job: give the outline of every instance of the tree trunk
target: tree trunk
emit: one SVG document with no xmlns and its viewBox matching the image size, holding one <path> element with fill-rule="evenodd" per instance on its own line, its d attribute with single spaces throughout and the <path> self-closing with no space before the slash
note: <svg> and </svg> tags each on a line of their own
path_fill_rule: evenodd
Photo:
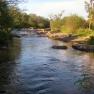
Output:
<svg viewBox="0 0 94 94">
<path fill-rule="evenodd" d="M 91 30 L 91 20 L 89 23 L 89 30 Z"/>
</svg>

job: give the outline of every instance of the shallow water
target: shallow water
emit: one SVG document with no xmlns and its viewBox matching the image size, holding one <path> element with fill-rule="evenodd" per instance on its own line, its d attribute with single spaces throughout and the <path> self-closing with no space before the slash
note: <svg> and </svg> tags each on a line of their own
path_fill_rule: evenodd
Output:
<svg viewBox="0 0 94 94">
<path fill-rule="evenodd" d="M 63 43 L 59 41 L 55 41 L 47 38 L 45 37 L 23 37 L 20 39 L 15 39 L 13 46 L 13 47 L 8 50 L 0 52 L 0 94 L 94 94 L 94 57 L 93 53 L 87 53 L 74 50 L 71 48 L 69 46 L 67 50 L 60 50 L 52 49 L 51 46 L 54 45 L 62 45 Z"/>
</svg>

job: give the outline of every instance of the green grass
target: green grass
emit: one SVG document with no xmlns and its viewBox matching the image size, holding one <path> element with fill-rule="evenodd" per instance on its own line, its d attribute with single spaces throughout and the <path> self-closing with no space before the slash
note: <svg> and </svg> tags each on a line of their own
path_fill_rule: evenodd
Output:
<svg viewBox="0 0 94 94">
<path fill-rule="evenodd" d="M 85 29 L 78 29 L 77 31 L 72 34 L 79 36 L 80 37 L 81 37 L 94 36 L 94 31 L 93 30 Z"/>
<path fill-rule="evenodd" d="M 66 28 L 63 27 L 61 31 L 63 33 L 68 35 L 71 34 L 76 35 L 80 37 L 81 37 L 94 36 L 94 31 L 92 30 L 87 29 L 83 29 L 81 28 L 72 32 L 68 30 L 70 29 Z"/>
</svg>

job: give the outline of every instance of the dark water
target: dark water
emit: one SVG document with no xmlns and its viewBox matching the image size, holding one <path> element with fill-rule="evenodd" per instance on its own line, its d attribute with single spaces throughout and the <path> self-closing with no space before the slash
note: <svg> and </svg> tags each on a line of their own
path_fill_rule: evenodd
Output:
<svg viewBox="0 0 94 94">
<path fill-rule="evenodd" d="M 51 40 L 47 38 L 39 37 L 24 37 L 20 39 L 15 39 L 13 46 L 13 47 L 8 50 L 0 52 L 0 94 L 94 94 L 94 55 L 89 53 L 86 53 L 74 50 L 71 48 L 70 48 L 67 50 L 56 50 L 51 48 L 52 45 L 59 45 L 63 44 L 62 42 Z"/>
</svg>

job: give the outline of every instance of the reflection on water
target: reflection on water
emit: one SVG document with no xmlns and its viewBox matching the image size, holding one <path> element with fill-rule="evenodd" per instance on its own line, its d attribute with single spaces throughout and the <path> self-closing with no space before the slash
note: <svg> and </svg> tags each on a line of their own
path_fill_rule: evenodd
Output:
<svg viewBox="0 0 94 94">
<path fill-rule="evenodd" d="M 20 40 L 16 39 L 15 38 L 13 45 L 12 43 L 12 47 L 5 50 L 1 50 L 0 53 L 0 94 L 6 94 L 10 84 L 11 84 L 11 78 L 13 81 L 12 75 L 15 75 L 14 71 L 16 66 L 15 60 L 18 56 L 20 52 Z M 11 93 L 14 94 L 16 93 Z M 15 77 L 14 79 L 16 79 Z"/>
<path fill-rule="evenodd" d="M 20 48 L 20 40 L 18 39 L 14 39 L 13 42 L 14 43 L 10 45 L 13 47 L 6 49 L 4 49 L 0 50 L 0 62 L 4 62 L 2 63 L 10 61 L 15 60 L 15 57 L 16 59 L 18 54 L 19 56 Z"/>
<path fill-rule="evenodd" d="M 68 47 L 68 50 L 60 50 L 52 49 L 51 46 L 56 44 L 57 45 L 62 45 L 63 43 L 59 41 L 49 40 L 51 39 L 40 37 L 24 37 L 20 39 L 15 39 L 12 47 L 9 49 L 5 51 L 0 51 L 0 94 L 94 94 L 94 54 L 86 53 L 74 50 L 72 48 Z"/>
</svg>

